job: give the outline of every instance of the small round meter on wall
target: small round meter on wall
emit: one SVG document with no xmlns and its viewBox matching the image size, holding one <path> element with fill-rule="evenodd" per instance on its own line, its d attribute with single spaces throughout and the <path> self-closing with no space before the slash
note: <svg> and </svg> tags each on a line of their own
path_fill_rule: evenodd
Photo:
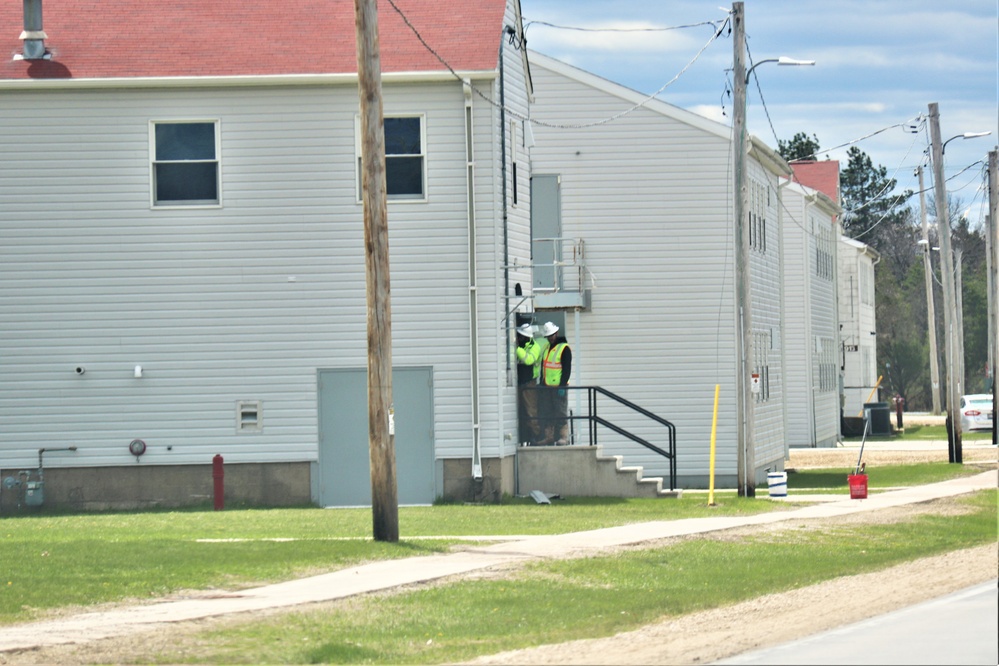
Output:
<svg viewBox="0 0 999 666">
<path fill-rule="evenodd" d="M 130 442 L 129 447 L 130 454 L 136 456 L 137 460 L 141 455 L 145 453 L 146 449 L 146 444 L 143 440 L 139 439 L 135 439 Z"/>
</svg>

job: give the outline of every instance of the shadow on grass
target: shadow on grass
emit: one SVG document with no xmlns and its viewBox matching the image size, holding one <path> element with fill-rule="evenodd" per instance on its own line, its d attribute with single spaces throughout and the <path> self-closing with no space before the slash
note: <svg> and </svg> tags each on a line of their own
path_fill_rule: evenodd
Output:
<svg viewBox="0 0 999 666">
<path fill-rule="evenodd" d="M 843 470 L 821 470 L 800 472 L 789 470 L 787 482 L 788 490 L 825 489 L 848 488 L 848 481 L 847 476 L 853 472 L 852 468 L 848 470 L 844 468 Z"/>
</svg>

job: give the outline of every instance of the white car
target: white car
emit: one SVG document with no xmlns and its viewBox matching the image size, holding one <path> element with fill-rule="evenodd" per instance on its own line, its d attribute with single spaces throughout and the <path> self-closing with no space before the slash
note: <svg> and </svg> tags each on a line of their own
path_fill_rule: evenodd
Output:
<svg viewBox="0 0 999 666">
<path fill-rule="evenodd" d="M 989 394 L 974 394 L 962 396 L 960 400 L 960 419 L 962 431 L 981 430 L 991 430 L 993 426 L 993 396 Z"/>
</svg>

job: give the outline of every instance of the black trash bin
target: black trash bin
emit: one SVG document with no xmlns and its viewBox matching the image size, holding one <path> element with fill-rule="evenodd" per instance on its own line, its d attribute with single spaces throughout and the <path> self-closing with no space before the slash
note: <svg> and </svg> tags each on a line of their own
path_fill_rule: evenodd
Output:
<svg viewBox="0 0 999 666">
<path fill-rule="evenodd" d="M 891 425 L 891 410 L 888 402 L 877 402 L 875 403 L 864 403 L 865 416 L 869 418 L 870 422 L 870 434 L 890 436 L 892 434 Z"/>
</svg>

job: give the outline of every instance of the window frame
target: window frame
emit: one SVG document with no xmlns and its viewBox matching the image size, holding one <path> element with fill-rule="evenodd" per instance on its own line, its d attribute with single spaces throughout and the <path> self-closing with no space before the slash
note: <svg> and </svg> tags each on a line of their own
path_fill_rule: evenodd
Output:
<svg viewBox="0 0 999 666">
<path fill-rule="evenodd" d="M 817 277 L 830 282 L 834 280 L 835 275 L 833 229 L 817 217 L 811 216 L 812 229 L 815 229 L 814 238 L 815 245 L 814 266 L 814 272 Z"/>
<path fill-rule="evenodd" d="M 767 216 L 770 202 L 769 197 L 770 193 L 768 184 L 751 177 L 749 182 L 750 197 L 748 217 L 749 223 L 750 248 L 761 254 L 767 254 Z"/>
<path fill-rule="evenodd" d="M 222 177 L 221 132 L 221 120 L 217 118 L 180 118 L 178 119 L 158 119 L 149 121 L 149 181 L 150 208 L 154 210 L 204 209 L 223 208 Z M 157 197 L 156 166 L 160 164 L 185 162 L 202 164 L 207 163 L 214 164 L 215 170 L 217 199 L 213 201 L 199 199 L 183 200 L 176 200 L 160 202 Z M 214 158 L 209 160 L 157 160 L 156 128 L 160 125 L 177 125 L 179 124 L 197 124 L 212 125 L 214 134 Z"/>
<path fill-rule="evenodd" d="M 386 151 L 386 172 L 388 160 L 393 157 L 420 157 L 421 169 L 421 196 L 405 195 L 386 195 L 388 203 L 425 203 L 429 201 L 428 184 L 428 166 L 429 162 L 427 147 L 427 118 L 425 113 L 392 113 L 383 115 L 384 119 L 397 118 L 414 118 L 419 120 L 420 142 L 420 152 L 416 154 L 397 154 L 391 155 Z M 363 198 L 362 168 L 361 164 L 362 154 L 362 136 L 360 115 L 355 115 L 355 187 L 356 203 L 362 203 Z M 388 192 L 388 173 L 386 173 L 386 193 Z"/>
</svg>

